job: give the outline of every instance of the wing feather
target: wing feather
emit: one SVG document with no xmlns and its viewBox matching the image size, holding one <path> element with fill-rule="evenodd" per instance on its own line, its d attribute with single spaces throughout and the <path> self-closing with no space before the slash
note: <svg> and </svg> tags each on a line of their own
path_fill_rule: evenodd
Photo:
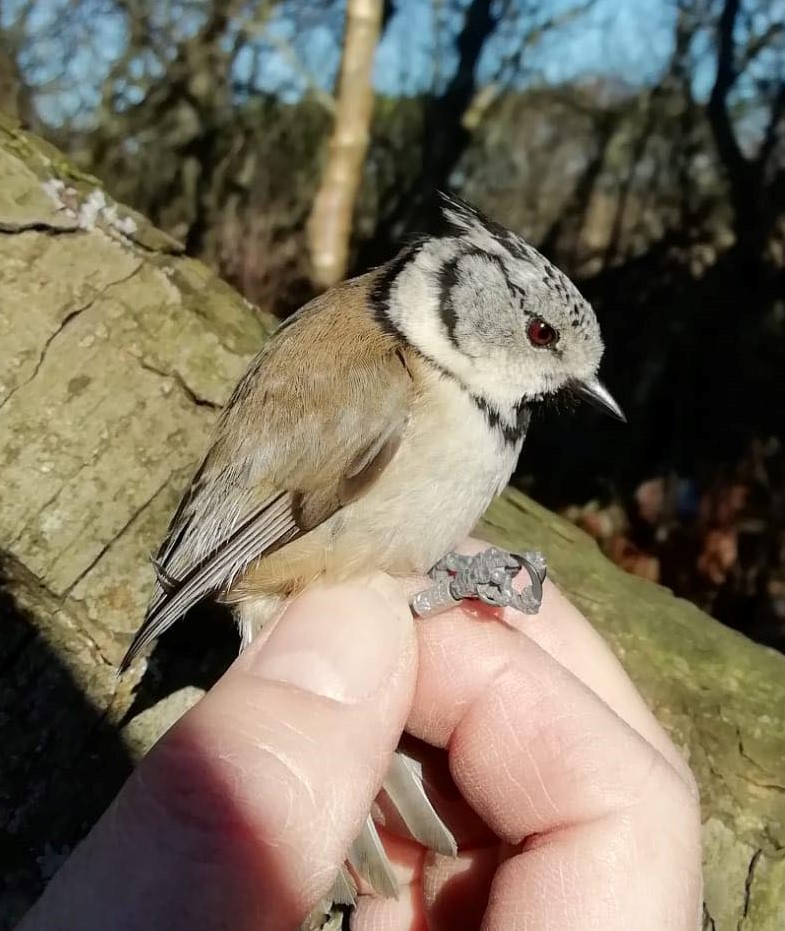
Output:
<svg viewBox="0 0 785 931">
<path fill-rule="evenodd" d="M 238 529 L 199 565 L 195 566 L 186 577 L 177 581 L 167 580 L 174 588 L 166 592 L 153 603 L 120 666 L 122 672 L 144 648 L 210 593 L 230 585 L 233 578 L 251 564 L 260 554 L 279 548 L 302 532 L 295 519 L 292 508 L 292 496 L 288 493 L 281 493 L 271 501 L 267 502 L 241 524 Z"/>
<path fill-rule="evenodd" d="M 156 584 L 146 616 L 120 667 L 124 669 L 138 653 L 201 600 L 225 589 L 255 561 L 293 541 L 366 492 L 395 455 L 409 416 L 415 388 L 400 344 L 375 325 L 366 303 L 368 282 L 358 278 L 342 287 L 340 300 L 319 297 L 267 343 L 239 383 L 218 422 L 211 447 L 179 505 L 155 560 Z"/>
</svg>

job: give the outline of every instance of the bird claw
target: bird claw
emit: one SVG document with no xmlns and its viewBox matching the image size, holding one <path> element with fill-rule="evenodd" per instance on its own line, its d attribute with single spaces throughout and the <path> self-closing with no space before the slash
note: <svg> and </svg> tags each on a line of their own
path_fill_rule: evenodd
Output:
<svg viewBox="0 0 785 931">
<path fill-rule="evenodd" d="M 542 599 L 542 588 L 546 573 L 545 557 L 539 552 L 510 553 L 494 546 L 472 556 L 450 552 L 432 568 L 430 575 L 436 585 L 415 595 L 409 604 L 416 616 L 428 616 L 455 606 L 465 599 L 474 599 L 495 607 L 511 607 L 529 615 L 538 613 Z M 530 585 L 519 592 L 514 589 L 513 580 L 523 568 L 530 576 Z"/>
</svg>

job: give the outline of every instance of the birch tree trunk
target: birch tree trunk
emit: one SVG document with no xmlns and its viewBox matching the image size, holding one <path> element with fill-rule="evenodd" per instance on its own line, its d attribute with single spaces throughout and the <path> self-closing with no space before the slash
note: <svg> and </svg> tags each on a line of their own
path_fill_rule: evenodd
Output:
<svg viewBox="0 0 785 931">
<path fill-rule="evenodd" d="M 327 161 L 308 223 L 308 240 L 314 285 L 324 290 L 343 279 L 347 272 L 355 202 L 362 179 L 363 167 L 368 146 L 374 96 L 372 81 L 373 60 L 382 22 L 383 0 L 348 0 L 333 132 L 329 144 Z"/>
<path fill-rule="evenodd" d="M 115 668 L 142 616 L 153 578 L 147 555 L 159 542 L 220 407 L 270 327 L 239 296 L 140 216 L 106 198 L 96 180 L 74 171 L 59 153 L 0 118 L 0 691 L 0 930 L 13 927 L 69 852 L 105 808 L 141 754 L 212 682 L 235 650 L 234 632 L 211 615 L 175 627 L 145 663 L 118 679 Z M 669 592 L 616 569 L 581 531 L 511 490 L 491 506 L 479 532 L 511 550 L 535 546 L 547 553 L 551 575 L 605 637 L 696 773 L 703 798 L 706 931 L 781 931 L 785 926 L 785 658 L 728 630 Z"/>
</svg>

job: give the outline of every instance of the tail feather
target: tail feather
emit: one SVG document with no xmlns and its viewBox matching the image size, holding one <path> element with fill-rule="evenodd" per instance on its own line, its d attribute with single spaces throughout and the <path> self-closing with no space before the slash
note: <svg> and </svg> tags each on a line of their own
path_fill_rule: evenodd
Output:
<svg viewBox="0 0 785 931">
<path fill-rule="evenodd" d="M 399 890 L 398 883 L 395 877 L 389 860 L 380 839 L 371 815 L 369 814 L 358 837 L 353 843 L 349 853 L 349 861 L 358 874 L 369 882 L 376 892 L 385 897 L 397 899 Z"/>
<path fill-rule="evenodd" d="M 357 888 L 347 868 L 342 866 L 336 878 L 330 894 L 331 901 L 335 904 L 353 906 L 356 902 Z"/>
<path fill-rule="evenodd" d="M 421 764 L 408 756 L 400 749 L 394 754 L 392 764 L 383 784 L 385 791 L 414 838 L 425 846 L 439 853 L 455 857 L 457 853 L 457 846 L 454 836 L 441 819 L 426 793 L 423 783 Z"/>
</svg>

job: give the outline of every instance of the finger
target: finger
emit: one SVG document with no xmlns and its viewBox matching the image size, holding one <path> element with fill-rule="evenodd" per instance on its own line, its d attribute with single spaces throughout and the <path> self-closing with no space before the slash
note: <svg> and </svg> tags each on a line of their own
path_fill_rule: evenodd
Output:
<svg viewBox="0 0 785 931">
<path fill-rule="evenodd" d="M 432 853 L 428 858 L 422 878 L 424 908 L 429 931 L 477 931 L 481 926 L 493 879 L 499 864 L 499 846 L 497 842 L 492 846 L 461 852 L 456 859 Z"/>
<path fill-rule="evenodd" d="M 635 687 L 621 664 L 600 635 L 586 619 L 550 581 L 546 580 L 542 605 L 538 615 L 527 616 L 511 608 L 493 612 L 508 626 L 523 632 L 593 690 L 624 720 L 657 748 L 686 782 L 691 783 L 693 778 L 686 762 Z M 488 546 L 481 541 L 470 539 L 460 548 L 461 552 L 476 553 Z M 470 621 L 477 622 L 477 612 L 470 606 L 450 612 L 450 617 L 469 616 Z M 516 587 L 528 583 L 528 573 L 522 572 L 516 581 Z M 460 625 L 455 635 L 461 637 L 466 626 Z M 423 582 L 417 582 L 417 588 L 422 587 Z"/>
<path fill-rule="evenodd" d="M 295 928 L 329 888 L 372 803 L 401 732 L 414 686 L 416 650 L 409 610 L 396 584 L 380 575 L 367 583 L 312 589 L 290 607 L 262 648 L 251 647 L 211 692 L 170 731 L 143 762 L 102 820 L 57 877 L 25 928 L 77 927 L 63 916 L 77 916 L 80 930 L 111 929 L 288 929 Z"/>
<path fill-rule="evenodd" d="M 352 924 L 353 931 L 379 931 L 386 928 L 400 928 L 409 931 L 414 928 L 432 931 L 478 931 L 494 872 L 499 860 L 499 840 L 484 827 L 483 836 L 488 839 L 488 845 L 461 851 L 457 857 L 444 856 L 426 849 L 422 845 L 406 840 L 383 828 L 379 830 L 401 891 L 397 901 L 380 900 L 374 897 L 373 890 L 362 880 L 359 885 L 362 897 Z M 462 801 L 462 810 L 457 812 L 459 824 L 469 810 Z M 444 815 L 440 796 L 438 810 Z M 471 814 L 472 819 L 479 820 L 476 815 Z"/>
<path fill-rule="evenodd" d="M 477 931 L 480 927 L 493 878 L 499 862 L 498 844 L 491 847 L 461 853 L 455 859 L 430 852 L 426 854 L 428 867 L 402 888 L 398 900 L 361 897 L 351 923 L 352 931 Z"/>
<path fill-rule="evenodd" d="M 351 918 L 351 931 L 429 931 L 422 907 L 422 892 L 419 882 L 402 888 L 398 899 L 386 899 L 363 895 L 358 901 L 357 906 Z"/>
<path fill-rule="evenodd" d="M 522 631 L 586 684 L 627 723 L 657 749 L 686 781 L 692 781 L 692 775 L 685 760 L 634 685 L 621 664 L 600 635 L 554 584 L 546 582 L 545 588 L 546 594 L 540 614 L 533 616 L 504 617 L 506 621 Z"/>
<path fill-rule="evenodd" d="M 515 845 L 535 835 L 535 842 L 504 864 L 494 882 L 484 929 L 510 930 L 527 925 L 545 910 L 559 929 L 602 927 L 608 931 L 634 926 L 640 931 L 694 930 L 700 904 L 700 824 L 698 802 L 665 759 L 581 683 L 533 644 L 529 661 L 504 670 L 469 709 L 449 741 L 451 767 L 456 783 L 471 805 L 502 838 Z"/>
<path fill-rule="evenodd" d="M 687 929 L 697 913 L 700 897 L 700 830 L 698 806 L 691 789 L 663 756 L 567 669 L 525 635 L 496 622 L 483 622 L 457 611 L 419 624 L 420 662 L 417 690 L 409 727 L 425 740 L 432 739 L 448 747 L 451 772 L 462 795 L 501 839 L 524 848 L 502 866 L 493 884 L 484 929 L 552 927 L 622 929 Z"/>
<path fill-rule="evenodd" d="M 592 745 L 593 764 L 603 773 L 610 758 L 601 754 L 607 742 L 616 757 L 645 747 L 653 753 L 654 749 L 620 719 L 598 696 L 524 634 L 492 621 L 482 622 L 455 611 L 419 623 L 419 669 L 417 686 L 408 728 L 420 738 L 449 748 L 451 771 L 455 777 L 454 757 L 461 726 L 477 720 L 477 737 L 482 736 L 480 725 L 485 727 L 490 746 L 505 748 L 498 736 L 512 712 L 524 728 L 507 749 L 528 754 L 538 740 L 544 751 L 550 748 L 555 758 L 560 758 L 562 746 L 556 740 L 562 735 Z M 543 825 L 535 821 L 517 826 L 488 822 L 500 836 L 517 843 L 527 834 L 540 830 Z M 516 696 L 506 695 L 508 702 L 518 701 L 517 708 L 491 708 L 490 704 L 505 690 L 516 689 Z M 623 780 L 626 774 L 622 766 L 618 779 Z M 544 785 L 537 795 L 543 800 Z M 492 717 L 504 713 L 504 718 Z M 569 750 L 572 741 L 563 748 Z"/>
</svg>

